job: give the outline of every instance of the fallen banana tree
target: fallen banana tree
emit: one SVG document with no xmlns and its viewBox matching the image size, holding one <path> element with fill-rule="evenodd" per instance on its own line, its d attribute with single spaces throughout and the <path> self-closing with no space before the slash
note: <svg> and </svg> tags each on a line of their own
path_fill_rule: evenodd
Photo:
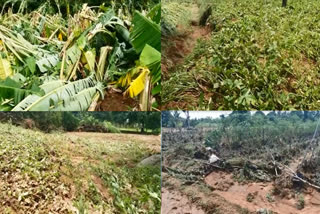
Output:
<svg viewBox="0 0 320 214">
<path fill-rule="evenodd" d="M 95 110 L 98 102 L 105 98 L 106 86 L 122 89 L 124 95 L 139 99 L 140 106 L 138 110 L 156 110 L 161 86 L 161 56 L 160 27 L 161 7 L 159 3 L 145 15 L 137 10 L 132 18 L 122 19 L 120 14 L 116 15 L 114 11 L 106 8 L 96 11 L 84 4 L 80 12 L 65 20 L 59 15 L 45 15 L 45 8 L 41 7 L 36 11 L 25 15 L 8 12 L 0 18 L 0 110 L 27 111 L 80 111 Z"/>
</svg>

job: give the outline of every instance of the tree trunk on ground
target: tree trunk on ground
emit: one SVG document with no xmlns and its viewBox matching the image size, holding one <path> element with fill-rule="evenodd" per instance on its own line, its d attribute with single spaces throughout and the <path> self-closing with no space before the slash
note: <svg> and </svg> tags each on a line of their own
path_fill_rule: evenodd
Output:
<svg viewBox="0 0 320 214">
<path fill-rule="evenodd" d="M 287 5 L 287 0 L 282 0 L 282 7 L 286 7 Z"/>
</svg>

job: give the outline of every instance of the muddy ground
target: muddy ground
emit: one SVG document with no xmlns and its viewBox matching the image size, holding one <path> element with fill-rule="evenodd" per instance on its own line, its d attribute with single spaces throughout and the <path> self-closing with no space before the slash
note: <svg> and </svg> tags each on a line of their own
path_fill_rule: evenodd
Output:
<svg viewBox="0 0 320 214">
<path fill-rule="evenodd" d="M 302 159 L 309 155 L 306 144 L 307 145 L 311 142 L 306 139 L 298 142 L 290 149 L 297 148 L 300 150 L 290 157 L 284 159 L 281 155 L 287 153 L 286 148 L 279 149 L 279 155 L 275 159 L 282 159 L 275 168 L 273 159 L 265 155 L 264 152 L 259 153 L 253 150 L 251 155 L 247 154 L 243 151 L 232 151 L 229 149 L 212 151 L 221 159 L 213 164 L 209 164 L 208 158 L 212 152 L 207 150 L 204 145 L 205 131 L 196 129 L 180 131 L 167 129 L 162 131 L 163 161 L 162 171 L 163 173 L 162 200 L 162 214 L 175 213 L 181 213 L 200 214 L 204 213 L 217 214 L 273 213 L 284 214 L 315 214 L 320 213 L 320 192 L 316 188 L 293 179 L 292 174 L 282 166 L 286 166 L 296 172 L 299 168 L 303 174 L 305 179 L 313 184 L 318 185 L 316 178 L 317 168 L 307 170 L 304 162 L 302 165 Z"/>
</svg>

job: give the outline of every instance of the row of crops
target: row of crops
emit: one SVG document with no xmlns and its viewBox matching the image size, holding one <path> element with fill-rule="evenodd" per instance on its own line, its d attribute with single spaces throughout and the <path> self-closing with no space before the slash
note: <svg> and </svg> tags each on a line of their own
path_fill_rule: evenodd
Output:
<svg viewBox="0 0 320 214">
<path fill-rule="evenodd" d="M 135 99 L 139 104 L 138 110 L 154 110 L 158 108 L 161 76 L 161 39 L 160 23 L 161 15 L 161 5 L 154 1 L 111 1 L 107 3 L 86 1 L 87 3 L 57 0 L 51 1 L 11 0 L 0 4 L 1 8 L 0 25 L 0 110 L 11 111 L 75 111 L 96 110 L 99 101 L 108 102 L 107 90 L 113 88 L 121 92 L 125 96 Z"/>
<path fill-rule="evenodd" d="M 319 28 L 319 1 L 312 0 L 308 1 L 289 1 L 287 7 L 282 7 L 282 1 L 259 0 L 255 1 L 243 0 L 219 0 L 205 2 L 212 7 L 212 14 L 206 24 L 211 30 L 210 38 L 199 38 L 198 43 L 191 54 L 186 59 L 184 63 L 169 71 L 170 75 L 163 82 L 162 101 L 165 106 L 172 106 L 176 108 L 201 109 L 281 109 L 285 110 L 292 109 L 318 109 L 320 97 L 319 84 L 320 35 Z M 170 43 L 170 38 L 164 42 Z"/>
</svg>

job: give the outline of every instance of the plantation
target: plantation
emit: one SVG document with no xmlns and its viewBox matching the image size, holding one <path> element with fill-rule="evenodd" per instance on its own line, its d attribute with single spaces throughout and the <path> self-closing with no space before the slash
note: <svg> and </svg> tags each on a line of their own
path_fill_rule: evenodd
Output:
<svg viewBox="0 0 320 214">
<path fill-rule="evenodd" d="M 320 206 L 320 191 L 319 156 L 320 152 L 319 139 L 319 112 L 296 111 L 288 112 L 260 112 L 234 111 L 227 115 L 223 114 L 215 118 L 191 119 L 189 128 L 183 128 L 179 125 L 173 128 L 173 121 L 182 121 L 187 119 L 178 116 L 169 118 L 162 132 L 162 153 L 163 157 L 162 172 L 162 213 L 181 213 L 191 209 L 193 213 L 244 214 L 299 214 L 318 213 Z"/>
<path fill-rule="evenodd" d="M 261 110 L 266 109 L 297 109 L 310 110 L 319 108 L 319 55 L 320 45 L 318 1 L 288 1 L 287 7 L 281 7 L 281 1 L 267 1 L 263 0 L 253 1 L 242 0 L 195 1 L 164 1 L 164 6 L 162 28 L 165 33 L 162 39 L 163 43 L 163 59 L 162 64 L 164 68 L 162 99 L 163 109 L 234 109 L 242 110 L 257 109 Z M 173 54 L 174 49 L 178 50 L 178 54 Z M 173 6 L 178 3 L 180 7 Z"/>
<path fill-rule="evenodd" d="M 0 111 L 93 111 L 97 110 L 110 111 L 118 111 L 137 110 L 150 111 L 158 108 L 161 76 L 161 49 L 160 44 L 161 32 L 160 28 L 161 6 L 158 0 L 130 1 L 104 1 L 26 0 L 0 2 L 1 13 L 0 18 Z"/>
<path fill-rule="evenodd" d="M 78 130 L 71 132 L 62 131 L 67 122 L 63 123 L 63 127 L 57 127 L 48 132 L 44 125 L 40 123 L 36 116 L 29 114 L 28 118 L 18 121 L 16 114 L 1 113 L 0 118 L 0 131 L 1 135 L 0 152 L 0 213 L 78 213 L 82 214 L 89 213 L 126 213 L 130 214 L 141 213 L 160 213 L 160 187 L 161 183 L 160 160 L 160 136 L 154 135 L 130 134 L 103 132 L 99 130 L 94 131 Z M 92 124 L 92 128 L 98 125 L 90 122 L 94 119 L 81 119 L 78 124 Z M 46 112 L 47 118 L 54 118 L 59 119 L 59 115 Z M 88 118 L 85 113 L 84 118 Z M 89 116 L 94 118 L 93 114 Z"/>
</svg>

